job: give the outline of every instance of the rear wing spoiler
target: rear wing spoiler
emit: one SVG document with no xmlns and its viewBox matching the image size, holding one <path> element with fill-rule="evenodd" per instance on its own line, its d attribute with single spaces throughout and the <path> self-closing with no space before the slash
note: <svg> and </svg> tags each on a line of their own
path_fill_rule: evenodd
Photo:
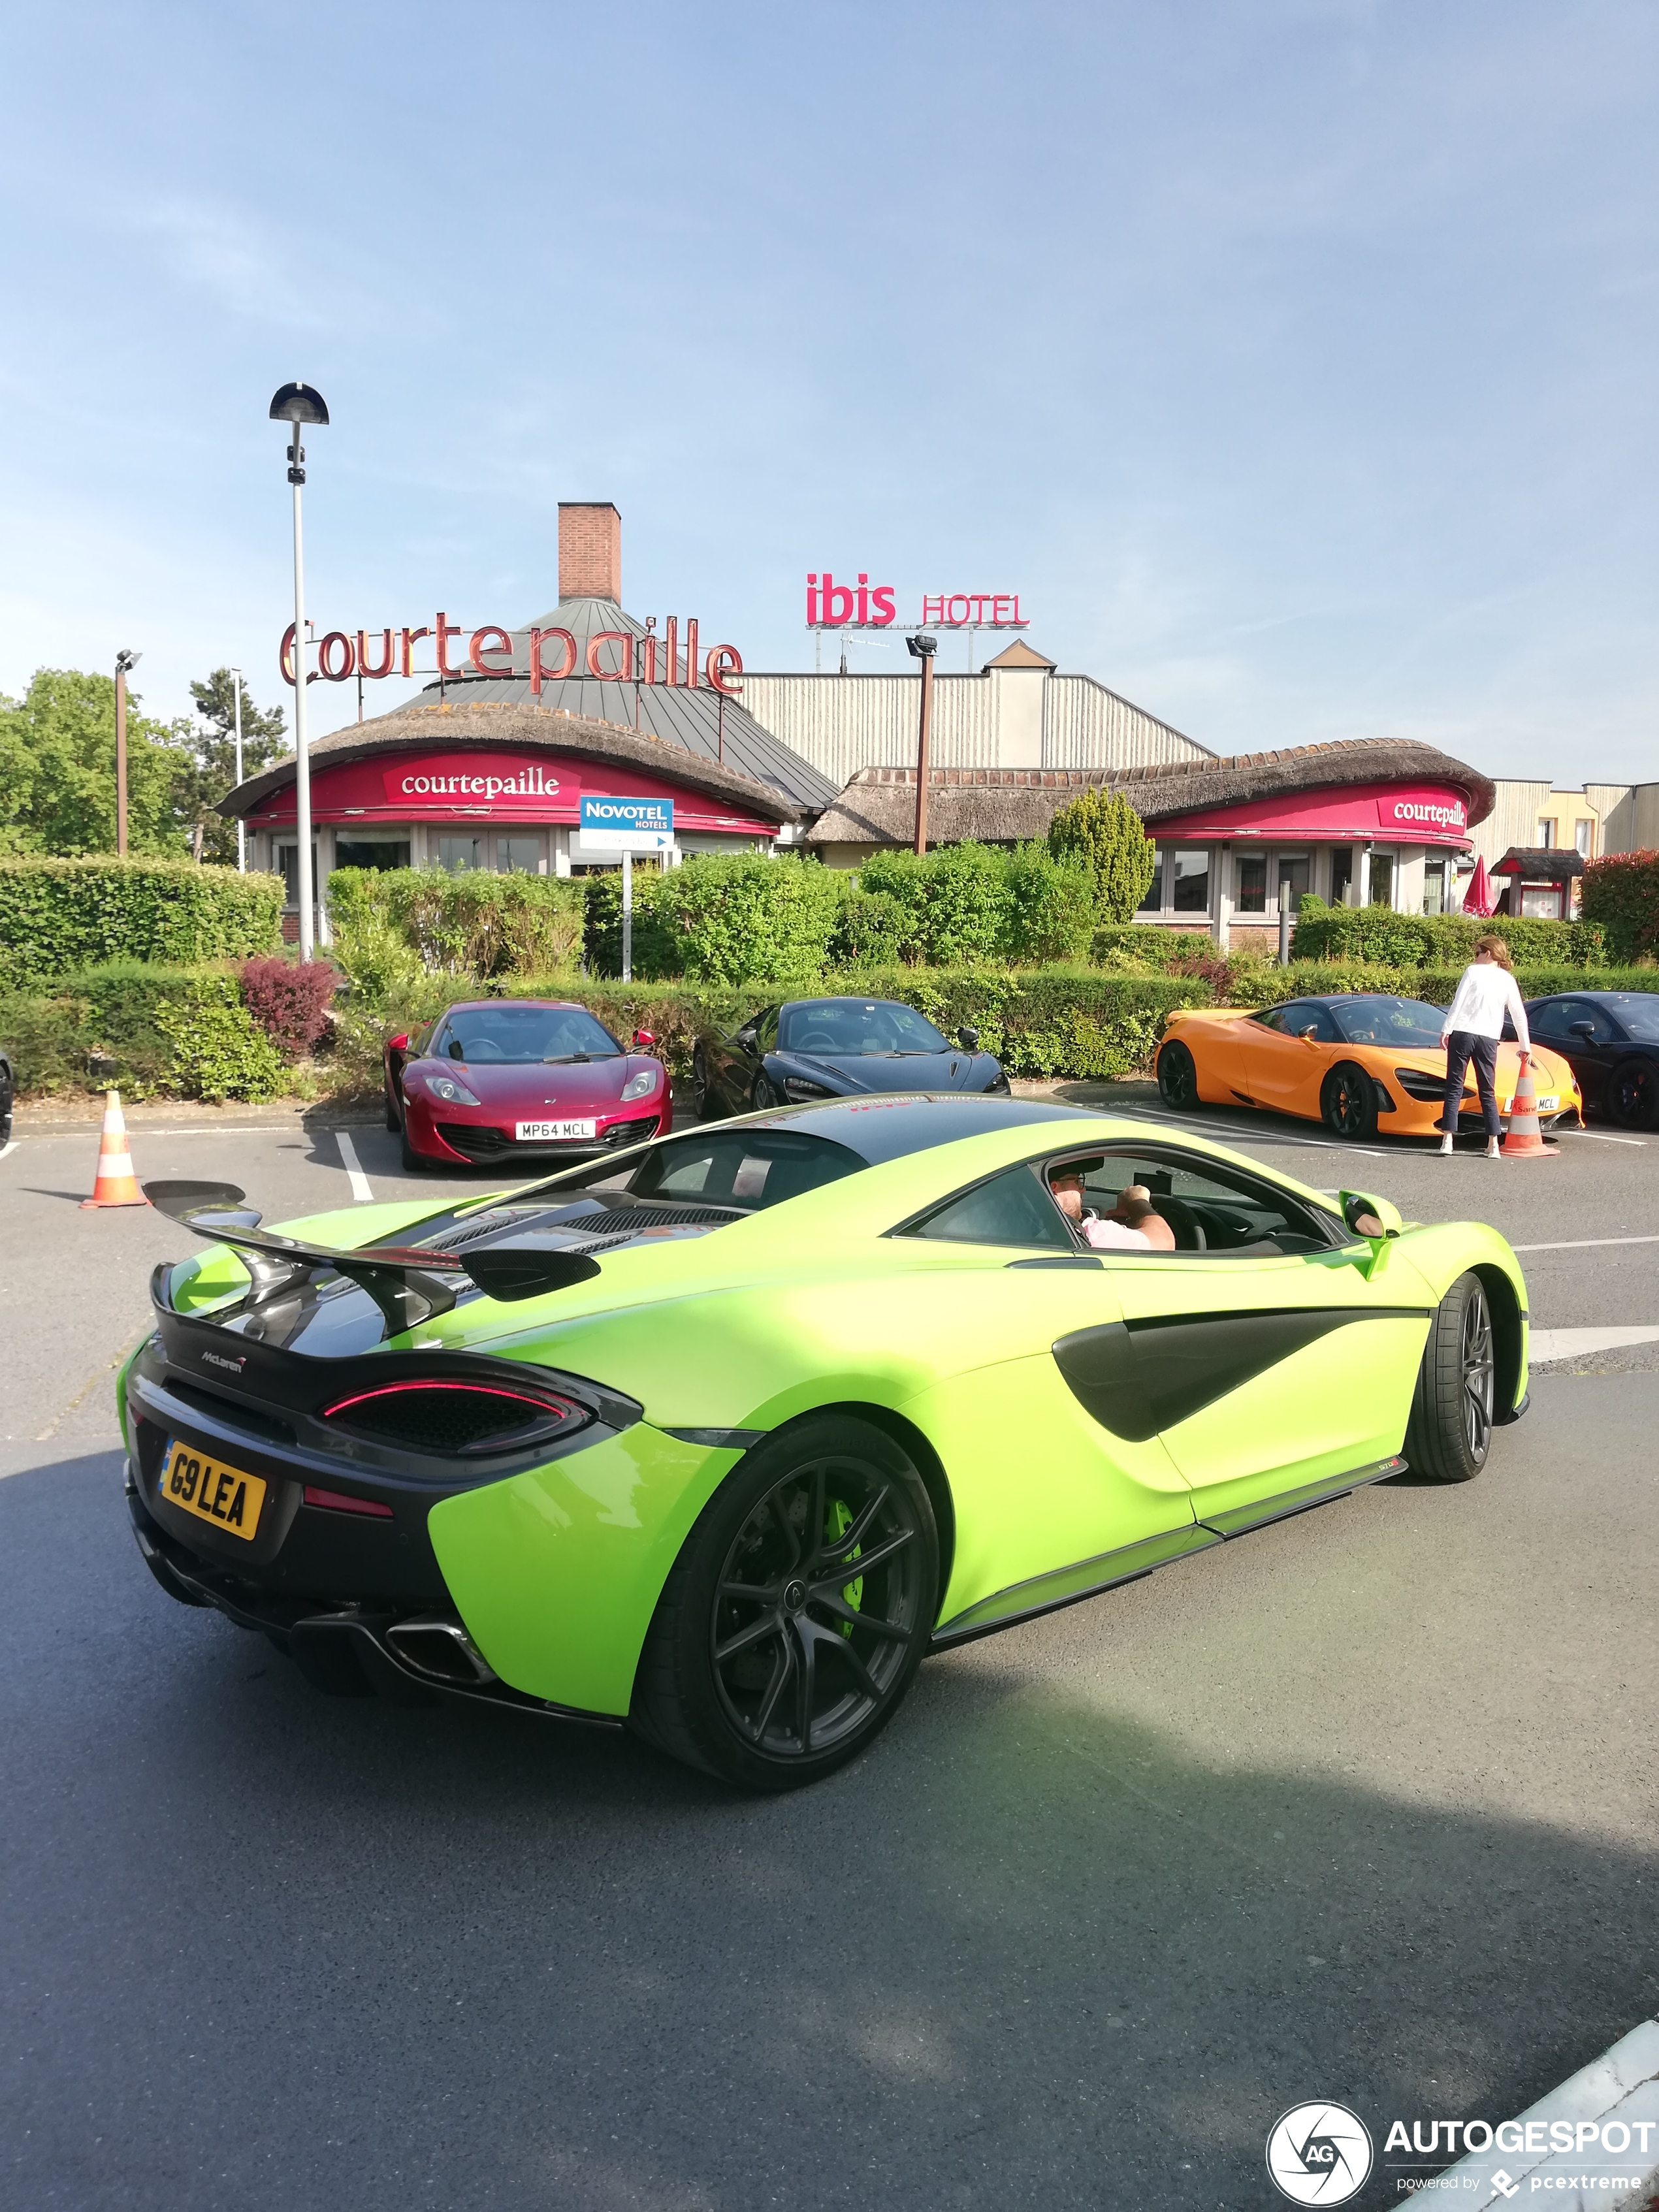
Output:
<svg viewBox="0 0 1659 2212">
<path fill-rule="evenodd" d="M 244 1192 L 227 1183 L 161 1180 L 143 1184 L 144 1194 L 155 1210 L 201 1237 L 231 1247 L 240 1255 L 252 1282 L 244 1305 L 263 1305 L 307 1278 L 326 1270 L 358 1282 L 380 1308 L 394 1334 L 453 1308 L 465 1279 L 492 1297 L 508 1302 L 573 1285 L 599 1274 L 599 1261 L 579 1252 L 494 1244 L 459 1255 L 432 1248 L 392 1244 L 337 1249 L 261 1231 L 259 1212 L 247 1206 Z"/>
</svg>

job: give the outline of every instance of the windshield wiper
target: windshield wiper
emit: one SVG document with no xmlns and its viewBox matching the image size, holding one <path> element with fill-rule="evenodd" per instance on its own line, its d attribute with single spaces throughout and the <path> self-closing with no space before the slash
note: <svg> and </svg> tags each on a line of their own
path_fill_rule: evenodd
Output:
<svg viewBox="0 0 1659 2212">
<path fill-rule="evenodd" d="M 577 1064 L 623 1056 L 615 1053 L 599 1054 L 585 1052 L 544 1056 L 542 1064 L 548 1065 Z"/>
</svg>

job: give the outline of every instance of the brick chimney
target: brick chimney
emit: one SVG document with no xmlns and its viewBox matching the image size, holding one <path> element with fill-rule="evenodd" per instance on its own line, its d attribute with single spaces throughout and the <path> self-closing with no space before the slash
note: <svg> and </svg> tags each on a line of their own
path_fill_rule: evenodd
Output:
<svg viewBox="0 0 1659 2212">
<path fill-rule="evenodd" d="M 592 596 L 620 603 L 620 515 L 613 503 L 560 502 L 558 511 L 558 594 L 560 600 Z"/>
</svg>

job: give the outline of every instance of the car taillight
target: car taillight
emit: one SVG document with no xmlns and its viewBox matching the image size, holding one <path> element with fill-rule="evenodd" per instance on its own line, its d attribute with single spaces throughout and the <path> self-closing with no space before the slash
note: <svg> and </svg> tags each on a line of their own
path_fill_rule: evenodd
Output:
<svg viewBox="0 0 1659 2212">
<path fill-rule="evenodd" d="M 348 1397 L 325 1408 L 324 1418 L 374 1441 L 441 1455 L 478 1455 L 528 1449 L 585 1425 L 591 1417 L 586 1408 L 556 1394 L 534 1395 L 494 1383 L 432 1379 L 391 1383 Z"/>
</svg>

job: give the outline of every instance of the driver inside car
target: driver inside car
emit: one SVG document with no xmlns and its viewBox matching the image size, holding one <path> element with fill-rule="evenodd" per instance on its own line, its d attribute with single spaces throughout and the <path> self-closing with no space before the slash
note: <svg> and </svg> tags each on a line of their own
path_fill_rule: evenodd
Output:
<svg viewBox="0 0 1659 2212">
<path fill-rule="evenodd" d="M 1084 1177 L 1091 1161 L 1066 1161 L 1066 1165 L 1048 1171 L 1048 1188 L 1060 1212 L 1086 1244 L 1098 1249 L 1120 1249 L 1123 1252 L 1173 1252 L 1176 1238 L 1152 1210 L 1152 1204 L 1142 1183 L 1133 1183 L 1117 1194 L 1117 1204 L 1109 1214 L 1099 1214 L 1084 1200 Z M 1164 1232 L 1155 1244 L 1155 1229 Z"/>
</svg>

